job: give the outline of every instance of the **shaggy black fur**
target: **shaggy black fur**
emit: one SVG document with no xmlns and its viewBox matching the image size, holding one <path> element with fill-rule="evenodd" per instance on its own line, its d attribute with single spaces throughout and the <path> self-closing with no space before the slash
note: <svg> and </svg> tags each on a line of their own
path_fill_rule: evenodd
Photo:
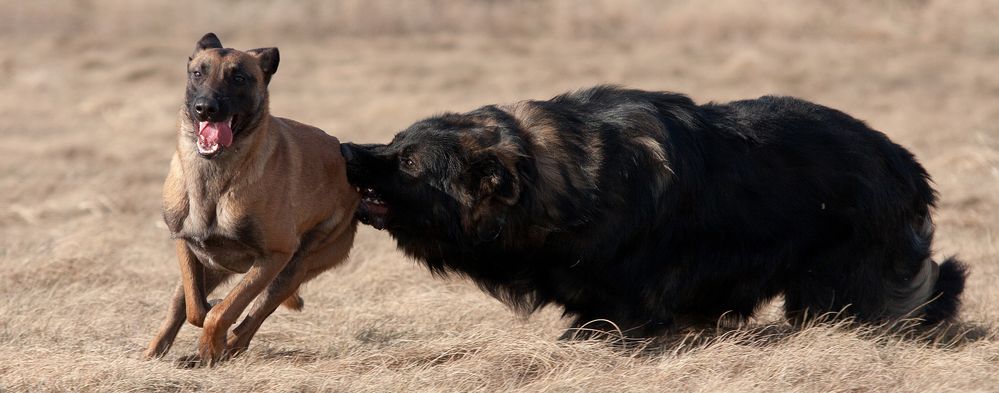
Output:
<svg viewBox="0 0 999 393">
<path fill-rule="evenodd" d="M 697 105 L 683 95 L 600 86 L 541 101 L 529 101 L 503 106 L 487 106 L 465 114 L 450 113 L 425 119 L 400 132 L 389 145 L 344 145 L 349 180 L 367 196 L 358 211 L 361 220 L 389 231 L 401 249 L 439 274 L 460 273 L 518 311 L 531 312 L 551 303 L 562 306 L 576 328 L 596 319 L 608 319 L 635 336 L 658 335 L 680 324 L 712 322 L 724 314 L 746 319 L 768 299 L 783 294 L 787 316 L 797 322 L 803 315 L 842 310 L 861 321 L 880 321 L 912 316 L 933 324 L 956 316 L 966 274 L 963 264 L 951 258 L 939 265 L 930 259 L 933 226 L 929 215 L 936 199 L 927 174 L 910 152 L 845 113 L 795 98 L 770 96 L 724 104 Z"/>
</svg>

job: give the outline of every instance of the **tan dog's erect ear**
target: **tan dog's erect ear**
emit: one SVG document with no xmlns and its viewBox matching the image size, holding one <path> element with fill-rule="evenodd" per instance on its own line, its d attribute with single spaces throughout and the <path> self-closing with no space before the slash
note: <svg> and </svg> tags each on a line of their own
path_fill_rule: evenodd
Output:
<svg viewBox="0 0 999 393">
<path fill-rule="evenodd" d="M 261 48 L 248 50 L 247 53 L 257 58 L 259 62 L 265 78 L 265 84 L 269 84 L 271 77 L 277 70 L 280 58 L 278 48 L 270 47 L 272 48 Z"/>
<path fill-rule="evenodd" d="M 191 56 L 192 59 L 195 56 L 201 51 L 208 49 L 223 48 L 222 44 L 218 37 L 213 33 L 209 32 L 202 37 L 197 43 L 194 52 Z"/>
</svg>

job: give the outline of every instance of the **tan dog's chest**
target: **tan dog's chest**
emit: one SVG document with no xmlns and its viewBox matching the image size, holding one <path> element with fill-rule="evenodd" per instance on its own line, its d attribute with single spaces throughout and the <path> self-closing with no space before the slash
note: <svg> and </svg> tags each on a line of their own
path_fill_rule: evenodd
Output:
<svg viewBox="0 0 999 393">
<path fill-rule="evenodd" d="M 250 244 L 245 240 L 226 234 L 212 234 L 206 237 L 181 235 L 190 249 L 202 263 L 211 268 L 236 273 L 244 273 L 251 268 L 255 260 L 263 255 L 262 251 Z"/>
<path fill-rule="evenodd" d="M 224 198 L 217 201 L 206 200 L 196 201 L 185 195 L 179 199 L 180 203 L 164 210 L 164 217 L 174 238 L 184 239 L 190 250 L 209 268 L 237 273 L 245 273 L 254 263 L 259 258 L 265 255 L 260 227 L 251 216 L 237 211 Z"/>
</svg>

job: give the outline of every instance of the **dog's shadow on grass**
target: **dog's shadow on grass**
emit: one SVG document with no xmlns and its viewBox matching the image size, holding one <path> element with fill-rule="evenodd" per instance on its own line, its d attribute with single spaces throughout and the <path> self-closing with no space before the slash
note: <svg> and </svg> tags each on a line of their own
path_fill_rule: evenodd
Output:
<svg viewBox="0 0 999 393">
<path fill-rule="evenodd" d="M 887 325 L 857 324 L 848 319 L 842 320 L 816 320 L 800 325 L 778 322 L 754 325 L 722 324 L 709 329 L 697 329 L 691 328 L 675 331 L 657 338 L 643 339 L 632 338 L 619 331 L 599 331 L 585 328 L 577 329 L 588 338 L 563 340 L 561 345 L 573 345 L 579 343 L 605 345 L 611 350 L 619 352 L 623 355 L 650 358 L 665 356 L 676 356 L 699 351 L 718 345 L 731 345 L 760 348 L 781 346 L 799 340 L 815 340 L 848 338 L 871 341 L 879 345 L 888 346 L 908 344 L 947 351 L 959 350 L 968 345 L 984 341 L 999 340 L 999 332 L 989 325 L 977 322 L 965 321 L 930 327 L 919 326 L 918 321 L 905 321 Z M 370 356 L 361 367 L 409 368 L 415 366 L 431 367 L 455 361 L 476 353 L 479 348 L 456 348 L 442 353 L 427 353 L 422 356 L 412 356 L 403 358 Z M 300 366 L 315 363 L 330 358 L 328 351 L 293 348 L 258 347 L 248 355 L 253 361 L 276 362 Z M 357 340 L 372 345 L 367 335 L 360 335 Z"/>
<path fill-rule="evenodd" d="M 694 328 L 680 329 L 656 338 L 633 338 L 620 331 L 599 331 L 580 329 L 587 338 L 580 341 L 587 342 L 599 341 L 626 354 L 647 357 L 684 354 L 722 344 L 755 347 L 776 347 L 798 339 L 827 336 L 853 337 L 858 339 L 872 341 L 881 345 L 889 345 L 905 343 L 943 350 L 958 350 L 970 344 L 986 341 L 999 340 L 999 333 L 989 325 L 970 321 L 953 322 L 929 327 L 921 326 L 917 320 L 908 320 L 882 325 L 859 324 L 849 319 L 838 319 L 820 318 L 800 325 L 778 322 L 760 325 L 745 325 L 720 323 L 712 329 Z"/>
<path fill-rule="evenodd" d="M 252 356 L 257 359 L 269 362 L 274 361 L 278 361 L 294 365 L 302 365 L 315 363 L 325 356 L 319 351 L 296 348 L 297 349 L 279 348 L 258 348 Z"/>
</svg>

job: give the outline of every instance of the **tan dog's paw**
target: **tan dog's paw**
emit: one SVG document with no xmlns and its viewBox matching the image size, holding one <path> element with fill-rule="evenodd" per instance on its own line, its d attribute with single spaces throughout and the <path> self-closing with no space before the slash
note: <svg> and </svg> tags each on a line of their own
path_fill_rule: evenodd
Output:
<svg viewBox="0 0 999 393">
<path fill-rule="evenodd" d="M 304 299 L 296 293 L 286 299 L 282 304 L 284 306 L 289 309 L 296 311 L 301 311 L 304 306 Z"/>
<path fill-rule="evenodd" d="M 202 363 L 207 363 L 208 366 L 213 366 L 219 362 L 228 359 L 226 348 L 228 334 L 224 331 L 221 335 L 212 334 L 211 329 L 207 329 L 203 333 L 199 341 L 198 346 L 197 353 L 200 358 Z"/>
<path fill-rule="evenodd" d="M 194 368 L 211 367 L 217 366 L 222 362 L 229 359 L 228 350 L 216 356 L 210 356 L 203 354 L 193 354 L 181 357 L 176 360 L 175 363 L 178 368 L 183 368 L 190 369 Z"/>
<path fill-rule="evenodd" d="M 183 356 L 177 359 L 175 363 L 178 368 L 183 368 L 187 369 L 200 368 L 206 366 L 207 362 L 203 362 L 201 356 L 194 354 L 190 354 L 192 355 Z"/>
<path fill-rule="evenodd" d="M 165 353 L 166 353 L 168 348 L 150 347 L 144 351 L 142 356 L 144 360 L 152 360 L 162 358 Z"/>
</svg>

